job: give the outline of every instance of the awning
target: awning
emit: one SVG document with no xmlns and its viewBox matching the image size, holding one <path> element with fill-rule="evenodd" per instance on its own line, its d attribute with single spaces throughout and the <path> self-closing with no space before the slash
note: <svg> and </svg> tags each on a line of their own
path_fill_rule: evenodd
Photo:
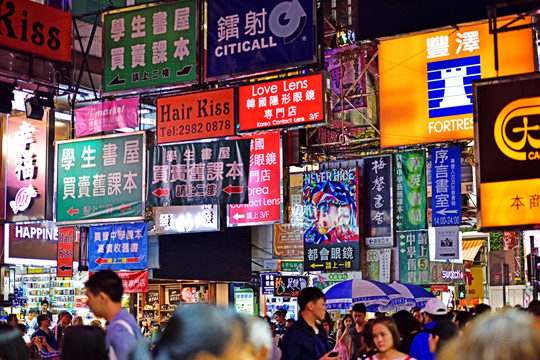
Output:
<svg viewBox="0 0 540 360">
<path fill-rule="evenodd" d="M 479 240 L 463 240 L 462 243 L 462 256 L 464 261 L 474 261 L 475 258 L 478 252 L 483 245 L 485 240 L 481 239 Z"/>
</svg>

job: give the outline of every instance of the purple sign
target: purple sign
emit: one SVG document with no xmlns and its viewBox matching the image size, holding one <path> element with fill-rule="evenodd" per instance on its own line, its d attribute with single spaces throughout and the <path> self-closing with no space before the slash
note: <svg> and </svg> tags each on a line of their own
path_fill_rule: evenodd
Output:
<svg viewBox="0 0 540 360">
<path fill-rule="evenodd" d="M 132 128 L 138 126 L 138 116 L 139 98 L 124 99 L 107 102 L 78 109 L 75 111 L 76 121 L 76 136 L 79 137 L 106 131 L 114 130 L 120 128 Z"/>
</svg>

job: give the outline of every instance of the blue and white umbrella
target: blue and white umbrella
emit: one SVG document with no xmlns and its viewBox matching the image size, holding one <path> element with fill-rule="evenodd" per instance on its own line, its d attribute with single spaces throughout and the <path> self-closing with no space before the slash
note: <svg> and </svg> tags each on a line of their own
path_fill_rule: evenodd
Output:
<svg viewBox="0 0 540 360">
<path fill-rule="evenodd" d="M 421 287 L 416 285 L 405 283 L 401 283 L 393 282 L 388 286 L 399 292 L 406 300 L 406 304 L 411 306 L 411 308 L 416 306 L 421 308 L 425 307 L 427 301 L 431 298 L 436 297 L 433 294 Z"/>
<path fill-rule="evenodd" d="M 391 305 L 396 306 L 404 304 L 406 300 L 399 292 L 387 285 L 376 281 L 368 280 L 353 279 L 344 281 L 330 286 L 323 290 L 326 296 L 326 304 L 328 309 L 349 309 L 353 304 L 361 302 L 365 304 L 368 311 L 377 311 L 380 306 L 386 306 Z"/>
</svg>

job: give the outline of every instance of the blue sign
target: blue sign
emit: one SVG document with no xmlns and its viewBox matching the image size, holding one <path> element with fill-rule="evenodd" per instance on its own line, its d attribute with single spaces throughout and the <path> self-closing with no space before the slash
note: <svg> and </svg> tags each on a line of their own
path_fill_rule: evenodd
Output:
<svg viewBox="0 0 540 360">
<path fill-rule="evenodd" d="M 139 270 L 147 268 L 147 223 L 136 223 L 134 224 L 120 224 L 97 226 L 91 226 L 90 229 L 88 250 L 89 266 L 89 271 L 97 271 L 106 269 L 115 270 Z"/>
<path fill-rule="evenodd" d="M 295 65 L 312 63 L 316 62 L 316 21 L 315 0 L 264 0 L 259 2 L 240 0 L 228 1 L 207 1 L 207 27 L 206 78 L 217 78 L 232 77 L 242 74 L 258 72 L 264 70 L 287 67 Z"/>
<path fill-rule="evenodd" d="M 460 225 L 462 216 L 461 207 L 461 155 L 460 148 L 456 147 L 449 147 L 447 148 L 435 148 L 431 149 L 431 156 L 432 166 L 431 170 L 432 178 L 432 226 L 441 226 Z"/>
</svg>

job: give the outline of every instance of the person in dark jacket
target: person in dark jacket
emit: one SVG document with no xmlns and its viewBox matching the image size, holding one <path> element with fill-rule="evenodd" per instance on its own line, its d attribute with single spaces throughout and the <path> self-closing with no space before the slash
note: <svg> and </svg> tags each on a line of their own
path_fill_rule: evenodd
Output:
<svg viewBox="0 0 540 360">
<path fill-rule="evenodd" d="M 326 333 L 323 327 L 316 322 L 324 320 L 326 311 L 325 303 L 326 299 L 324 294 L 320 289 L 313 287 L 308 287 L 301 290 L 298 299 L 298 305 L 300 309 L 298 320 L 287 331 L 283 337 L 282 360 L 329 360 L 338 355 L 333 353 L 327 339 Z"/>
</svg>

